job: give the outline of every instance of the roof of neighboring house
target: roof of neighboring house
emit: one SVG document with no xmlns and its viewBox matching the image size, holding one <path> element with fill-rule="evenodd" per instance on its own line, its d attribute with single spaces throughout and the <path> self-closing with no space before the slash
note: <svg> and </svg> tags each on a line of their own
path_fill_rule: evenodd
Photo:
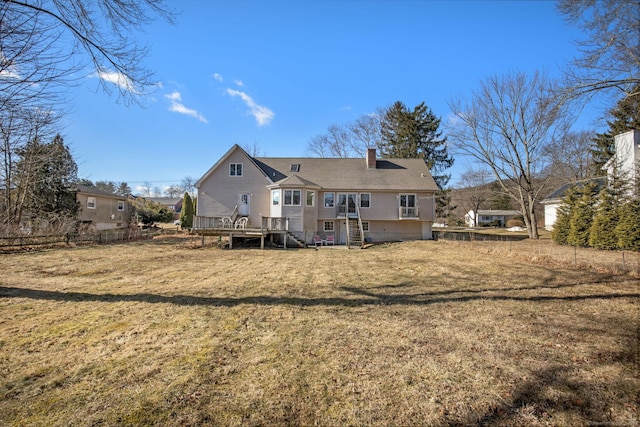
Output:
<svg viewBox="0 0 640 427">
<path fill-rule="evenodd" d="M 481 209 L 477 211 L 478 216 L 479 215 L 486 216 L 517 216 L 522 215 L 520 211 L 516 210 L 483 210 Z"/>
<path fill-rule="evenodd" d="M 77 192 L 80 193 L 96 196 L 115 198 L 122 200 L 128 199 L 127 197 L 106 191 L 99 188 L 95 186 L 84 185 L 78 184 L 76 187 Z"/>
<path fill-rule="evenodd" d="M 152 201 L 159 204 L 167 206 L 172 205 L 174 206 L 183 201 L 183 198 L 167 197 L 145 197 L 145 199 Z"/>
<path fill-rule="evenodd" d="M 555 190 L 544 199 L 540 202 L 543 204 L 554 203 L 560 201 L 564 197 L 566 192 L 571 188 L 577 187 L 581 187 L 589 183 L 594 182 L 599 190 L 605 185 L 606 181 L 606 177 L 596 177 L 583 180 L 572 182 L 566 183 L 561 186 Z"/>
</svg>

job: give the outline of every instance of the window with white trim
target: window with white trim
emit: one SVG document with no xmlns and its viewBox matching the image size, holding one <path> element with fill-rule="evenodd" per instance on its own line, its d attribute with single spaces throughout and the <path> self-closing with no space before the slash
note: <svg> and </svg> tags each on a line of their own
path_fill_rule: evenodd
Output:
<svg viewBox="0 0 640 427">
<path fill-rule="evenodd" d="M 363 221 L 362 224 L 362 228 L 364 232 L 368 232 L 370 228 L 370 224 L 369 221 Z"/>
<path fill-rule="evenodd" d="M 88 197 L 87 200 L 87 208 L 90 209 L 96 209 L 96 198 L 94 197 Z"/>
<path fill-rule="evenodd" d="M 315 191 L 307 190 L 306 193 L 306 206 L 311 207 L 313 207 L 315 204 Z"/>
<path fill-rule="evenodd" d="M 278 190 L 272 190 L 272 205 L 275 206 L 279 206 L 280 202 L 280 191 Z"/>
<path fill-rule="evenodd" d="M 301 190 L 284 190 L 284 206 L 300 206 L 301 204 Z"/>
<path fill-rule="evenodd" d="M 361 193 L 360 196 L 360 208 L 370 208 L 371 204 L 371 194 L 369 193 Z"/>
<path fill-rule="evenodd" d="M 333 192 L 325 192 L 324 195 L 324 207 L 329 208 L 335 207 L 334 206 L 334 198 L 335 196 Z"/>
<path fill-rule="evenodd" d="M 118 211 L 124 211 L 125 202 L 123 201 L 118 201 Z"/>
<path fill-rule="evenodd" d="M 334 230 L 334 221 L 324 221 L 323 224 L 323 231 L 328 232 L 333 232 Z"/>
<path fill-rule="evenodd" d="M 232 176 L 242 176 L 243 174 L 243 164 L 241 163 L 231 163 L 229 166 L 229 175 Z"/>
</svg>

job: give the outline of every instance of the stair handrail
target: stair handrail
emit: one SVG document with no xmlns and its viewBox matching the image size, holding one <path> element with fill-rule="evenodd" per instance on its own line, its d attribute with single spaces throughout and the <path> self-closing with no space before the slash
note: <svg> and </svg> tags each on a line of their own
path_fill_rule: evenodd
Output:
<svg viewBox="0 0 640 427">
<path fill-rule="evenodd" d="M 361 239 L 361 248 L 364 247 L 365 238 L 364 233 L 362 222 L 362 220 L 360 212 L 359 203 L 356 203 L 356 207 L 357 221 L 360 233 Z"/>
</svg>

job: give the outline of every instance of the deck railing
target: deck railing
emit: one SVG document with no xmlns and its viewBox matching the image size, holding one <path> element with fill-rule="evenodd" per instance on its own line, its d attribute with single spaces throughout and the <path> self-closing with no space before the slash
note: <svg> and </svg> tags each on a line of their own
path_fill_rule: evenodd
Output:
<svg viewBox="0 0 640 427">
<path fill-rule="evenodd" d="M 399 217 L 400 219 L 413 218 L 419 218 L 419 212 L 418 207 L 400 207 L 399 210 Z"/>
<path fill-rule="evenodd" d="M 214 230 L 235 229 L 235 224 L 231 221 L 229 216 L 216 216 L 212 217 L 204 216 L 194 216 L 193 229 L 198 230 Z M 262 217 L 259 228 L 269 231 L 287 231 L 289 226 L 289 219 L 285 217 Z M 257 224 L 252 224 L 250 220 L 246 228 L 256 228 Z"/>
</svg>

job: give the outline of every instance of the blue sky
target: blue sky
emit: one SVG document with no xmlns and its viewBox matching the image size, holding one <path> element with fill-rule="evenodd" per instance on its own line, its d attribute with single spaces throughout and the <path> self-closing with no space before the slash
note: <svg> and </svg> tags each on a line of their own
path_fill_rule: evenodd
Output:
<svg viewBox="0 0 640 427">
<path fill-rule="evenodd" d="M 153 71 L 160 85 L 144 107 L 122 105 L 99 90 L 94 76 L 72 90 L 72 105 L 63 134 L 79 165 L 79 177 L 95 180 L 125 181 L 134 189 L 146 181 L 159 188 L 180 182 L 186 175 L 198 179 L 234 144 L 258 147 L 261 155 L 277 157 L 304 156 L 308 141 L 331 125 L 347 123 L 399 100 L 411 108 L 424 101 L 444 123 L 451 115 L 448 104 L 452 97 L 477 89 L 482 79 L 516 70 L 528 71 L 543 70 L 557 76 L 561 67 L 578 54 L 574 41 L 582 35 L 564 22 L 551 1 L 369 1 L 361 0 L 287 1 L 180 1 L 175 25 L 158 20 L 137 36 L 152 49 L 145 65 Z M 594 121 L 606 106 L 595 105 L 583 111 L 576 130 L 598 129 Z M 459 158 L 451 171 L 454 185 L 466 162 Z"/>
</svg>

